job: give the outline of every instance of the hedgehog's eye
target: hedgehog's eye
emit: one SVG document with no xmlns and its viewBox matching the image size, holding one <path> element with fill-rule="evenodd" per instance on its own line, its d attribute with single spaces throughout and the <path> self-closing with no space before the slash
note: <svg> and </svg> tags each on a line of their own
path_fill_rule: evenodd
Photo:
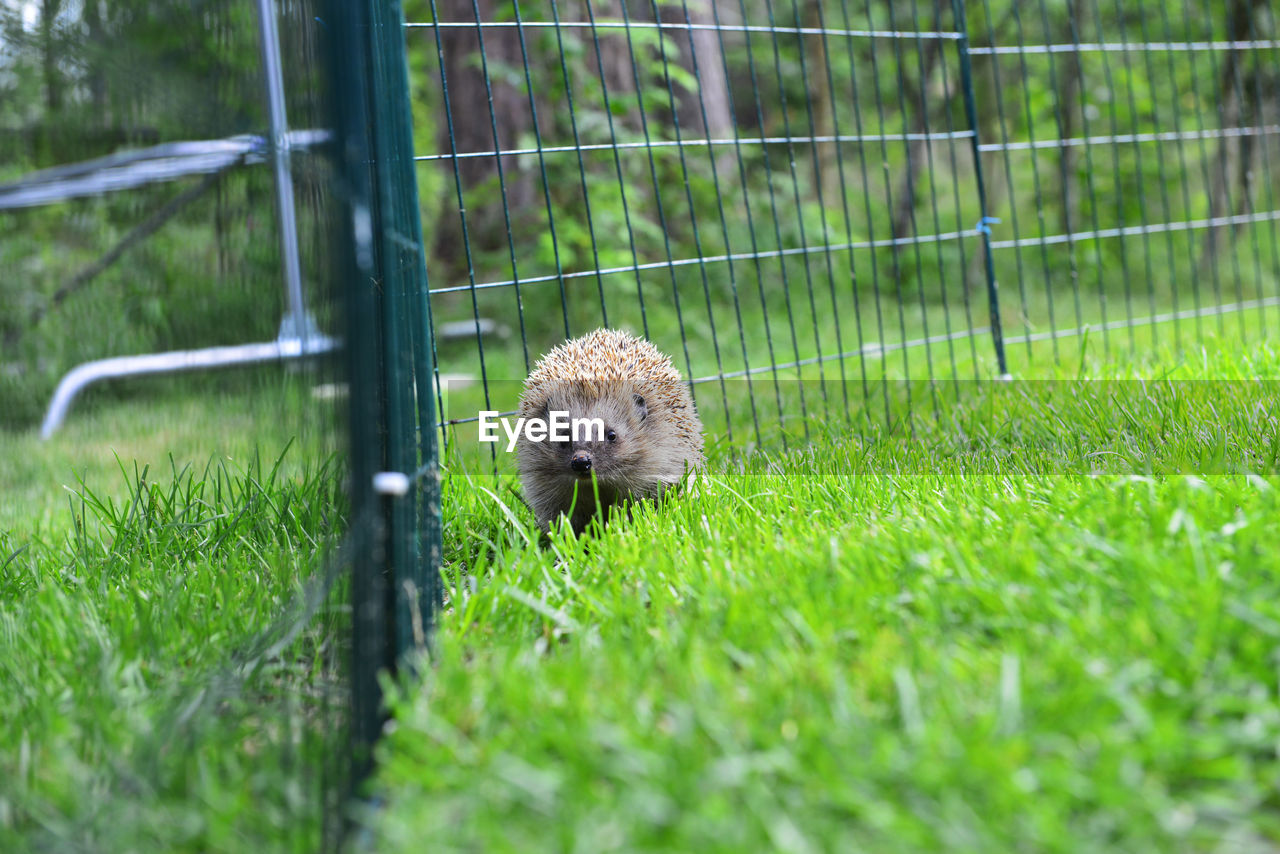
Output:
<svg viewBox="0 0 1280 854">
<path fill-rule="evenodd" d="M 608 442 L 612 443 L 616 441 L 617 437 L 616 432 L 610 429 L 606 432 L 605 437 Z"/>
</svg>

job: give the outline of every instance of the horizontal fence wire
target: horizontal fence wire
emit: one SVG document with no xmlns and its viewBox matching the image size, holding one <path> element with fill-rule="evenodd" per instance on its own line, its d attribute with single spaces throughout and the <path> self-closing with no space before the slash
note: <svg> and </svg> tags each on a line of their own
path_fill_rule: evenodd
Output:
<svg viewBox="0 0 1280 854">
<path fill-rule="evenodd" d="M 1122 43 L 1108 42 L 1073 44 L 1043 44 L 1016 46 L 975 46 L 969 51 L 975 55 L 1010 55 L 1063 54 L 1097 52 L 1171 52 L 1273 49 L 1280 47 L 1280 41 L 1265 40 L 1261 41 L 1223 41 Z"/>
<path fill-rule="evenodd" d="M 1024 151 L 1040 149 L 1054 149 L 1095 145 L 1113 145 L 1125 143 L 1145 143 L 1211 139 L 1224 139 L 1268 135 L 1280 133 L 1280 124 L 1256 127 L 1242 127 L 1183 131 L 1121 134 L 1112 136 L 1102 135 L 1092 137 L 1000 143 L 980 143 L 979 150 L 983 152 Z"/>
<path fill-rule="evenodd" d="M 935 383 L 994 375 L 999 354 L 1017 345 L 1014 373 L 1061 358 L 1057 340 L 1097 332 L 1107 353 L 1114 334 L 1150 329 L 1145 347 L 1200 334 L 1229 315 L 1265 333 L 1280 279 L 1274 173 L 1280 117 L 1272 71 L 1279 47 L 1269 4 L 1229 0 L 1229 21 L 1180 5 L 1081 0 L 1061 11 L 1045 3 L 729 0 L 708 4 L 633 2 L 513 4 L 503 13 L 482 0 L 435 1 L 431 18 L 406 24 L 406 39 L 435 61 L 414 96 L 430 107 L 414 155 L 426 199 L 438 199 L 430 224 L 429 293 L 436 322 L 473 332 L 441 343 L 439 371 L 476 381 L 442 396 L 442 426 L 470 423 L 478 409 L 509 411 L 516 401 L 498 400 L 493 381 L 519 380 L 555 343 L 601 325 L 627 327 L 654 340 L 689 378 L 704 417 L 730 436 L 741 423 L 757 438 L 765 420 L 845 414 L 886 377 L 923 378 Z M 798 412 L 784 412 L 778 382 L 790 376 L 829 380 L 841 391 L 798 402 Z M 725 381 L 745 378 L 748 400 L 729 400 Z"/>
<path fill-rule="evenodd" d="M 1249 223 L 1270 222 L 1280 218 L 1280 211 L 1262 212 L 1165 223 L 1157 223 L 1089 231 L 1082 231 L 1044 236 L 992 241 L 992 247 L 998 249 L 1017 248 L 1029 246 L 1064 244 L 1118 237 L 1218 228 Z"/>
<path fill-rule="evenodd" d="M 685 22 L 601 21 L 526 21 L 467 21 L 405 22 L 405 28 L 472 29 L 498 29 L 507 28 L 534 29 L 538 28 L 608 30 L 701 31 L 756 33 L 775 35 L 811 35 L 885 39 L 925 39 L 958 40 L 960 35 L 954 32 L 834 29 L 802 27 L 786 27 L 755 25 L 703 24 Z"/>
<path fill-rule="evenodd" d="M 915 235 L 854 243 L 823 244 L 776 250 L 764 250 L 752 253 L 740 253 L 672 259 L 624 266 L 563 273 L 552 275 L 526 277 L 519 280 L 503 280 L 436 288 L 430 291 L 433 295 L 465 291 L 512 287 L 516 285 L 597 276 L 690 266 L 772 258 L 780 258 L 838 251 L 870 249 L 957 240 L 967 235 L 971 236 L 980 232 L 973 230 L 937 234 Z"/>
<path fill-rule="evenodd" d="M 413 158 L 418 161 L 431 161 L 476 158 L 486 158 L 597 151 L 622 151 L 632 149 L 689 148 L 716 146 L 821 144 L 834 143 L 869 143 L 969 139 L 975 135 L 971 130 L 946 133 L 918 133 L 829 136 L 809 137 L 802 136 L 736 139 L 653 140 L 644 142 L 628 142 L 546 146 L 539 148 L 527 148 L 419 155 Z"/>
<path fill-rule="evenodd" d="M 1148 326 L 1180 320 L 1195 319 L 1228 315 L 1243 311 L 1267 308 L 1280 307 L 1280 297 L 1270 297 L 1262 299 L 1250 300 L 1239 303 L 1231 303 L 1130 318 L 1109 322 L 1105 328 L 1111 332 L 1131 327 Z M 1102 327 L 1096 325 L 1072 328 L 1060 328 L 1048 331 L 1007 337 L 1006 342 L 1010 344 L 1044 341 L 1056 338 L 1084 336 Z"/>
</svg>

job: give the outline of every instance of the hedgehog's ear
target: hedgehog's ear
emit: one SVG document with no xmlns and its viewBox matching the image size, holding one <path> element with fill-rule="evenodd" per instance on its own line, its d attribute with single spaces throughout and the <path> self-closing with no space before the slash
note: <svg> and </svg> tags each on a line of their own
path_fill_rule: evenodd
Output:
<svg viewBox="0 0 1280 854">
<path fill-rule="evenodd" d="M 647 417 L 647 407 L 644 398 L 638 394 L 632 394 L 633 401 L 637 409 L 639 420 L 642 421 Z"/>
</svg>

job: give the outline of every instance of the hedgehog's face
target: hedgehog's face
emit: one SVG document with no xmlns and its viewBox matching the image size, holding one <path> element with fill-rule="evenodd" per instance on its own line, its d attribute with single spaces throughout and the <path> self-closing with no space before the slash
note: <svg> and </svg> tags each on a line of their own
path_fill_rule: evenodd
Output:
<svg viewBox="0 0 1280 854">
<path fill-rule="evenodd" d="M 538 416 L 550 420 L 552 412 L 568 414 L 568 441 L 547 441 L 538 449 L 530 449 L 537 453 L 540 470 L 566 483 L 596 479 L 602 486 L 626 492 L 638 485 L 638 470 L 644 459 L 642 436 L 648 414 L 647 403 L 641 395 L 627 391 L 602 398 L 571 394 L 548 400 Z"/>
</svg>

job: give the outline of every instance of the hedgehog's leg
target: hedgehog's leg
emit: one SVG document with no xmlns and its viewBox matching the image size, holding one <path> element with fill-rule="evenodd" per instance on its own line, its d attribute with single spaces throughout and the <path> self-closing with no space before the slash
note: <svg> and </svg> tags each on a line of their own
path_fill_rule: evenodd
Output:
<svg viewBox="0 0 1280 854">
<path fill-rule="evenodd" d="M 546 532 L 558 516 L 568 511 L 572 501 L 572 492 L 553 485 L 543 485 L 537 488 L 531 488 L 526 484 L 527 502 L 533 511 L 540 528 Z"/>
<path fill-rule="evenodd" d="M 581 535 L 587 527 L 592 519 L 598 515 L 601 505 L 597 500 L 596 483 L 577 483 L 576 496 L 570 514 L 571 523 L 575 534 Z"/>
</svg>

